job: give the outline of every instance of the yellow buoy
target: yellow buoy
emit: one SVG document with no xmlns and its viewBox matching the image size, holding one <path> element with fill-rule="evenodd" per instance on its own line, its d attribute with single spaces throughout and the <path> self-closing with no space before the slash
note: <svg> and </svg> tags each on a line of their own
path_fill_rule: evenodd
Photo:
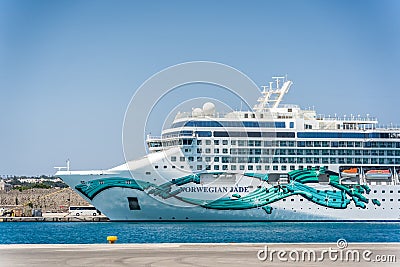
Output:
<svg viewBox="0 0 400 267">
<path fill-rule="evenodd" d="M 107 236 L 107 241 L 111 244 L 115 243 L 118 239 L 117 236 Z"/>
</svg>

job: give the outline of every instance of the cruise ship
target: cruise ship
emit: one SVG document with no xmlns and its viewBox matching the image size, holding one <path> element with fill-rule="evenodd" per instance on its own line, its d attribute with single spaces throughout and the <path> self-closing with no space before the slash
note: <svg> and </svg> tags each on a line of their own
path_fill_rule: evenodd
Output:
<svg viewBox="0 0 400 267">
<path fill-rule="evenodd" d="M 392 127 L 378 127 L 378 120 L 372 117 L 351 116 L 343 118 L 318 115 L 314 109 L 302 109 L 296 105 L 280 104 L 293 83 L 285 77 L 274 77 L 268 86 L 263 86 L 257 103 L 251 111 L 232 111 L 222 115 L 210 101 L 188 112 L 178 113 L 169 128 L 163 129 L 160 137 L 148 136 L 146 141 L 149 153 L 143 157 L 106 170 L 81 171 L 59 170 L 56 174 L 81 196 L 113 221 L 400 221 L 400 130 Z"/>
</svg>

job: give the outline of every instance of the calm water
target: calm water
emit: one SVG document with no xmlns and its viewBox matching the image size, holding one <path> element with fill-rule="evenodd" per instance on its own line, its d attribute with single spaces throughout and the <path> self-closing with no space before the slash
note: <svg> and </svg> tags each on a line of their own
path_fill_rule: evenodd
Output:
<svg viewBox="0 0 400 267">
<path fill-rule="evenodd" d="M 214 242 L 218 243 L 229 242 L 308 242 L 335 242 L 340 238 L 344 238 L 349 242 L 400 242 L 400 223 L 284 223 L 280 222 L 264 223 L 260 222 L 248 223 L 213 223 L 209 222 L 175 223 L 132 223 L 114 222 L 110 223 L 80 222 L 69 223 L 63 222 L 18 222 L 14 223 L 0 223 L 0 244 L 44 244 L 48 243 L 61 244 L 92 243 L 106 243 L 106 235 L 117 235 L 120 243 L 167 243 L 171 242 L 186 243 L 197 242 L 201 243 Z"/>
</svg>

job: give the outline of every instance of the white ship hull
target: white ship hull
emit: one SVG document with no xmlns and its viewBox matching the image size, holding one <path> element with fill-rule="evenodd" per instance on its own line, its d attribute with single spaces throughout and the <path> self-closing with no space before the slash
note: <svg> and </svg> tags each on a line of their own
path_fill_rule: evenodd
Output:
<svg viewBox="0 0 400 267">
<path fill-rule="evenodd" d="M 208 209 L 201 207 L 178 207 L 165 204 L 148 195 L 147 193 L 136 190 L 125 188 L 113 188 L 106 190 L 98 195 L 95 199 L 91 200 L 87 199 L 84 195 L 80 194 L 113 221 L 400 221 L 400 211 L 399 202 L 397 198 L 390 202 L 390 193 L 382 194 L 382 190 L 389 192 L 392 190 L 397 193 L 400 188 L 400 186 L 371 186 L 372 193 L 375 190 L 381 193 L 371 194 L 371 197 L 382 199 L 387 198 L 386 202 L 382 203 L 380 207 L 376 207 L 372 203 L 368 203 L 367 208 L 363 209 L 358 208 L 352 203 L 345 209 L 331 209 L 310 202 L 304 201 L 300 202 L 301 197 L 291 197 L 285 202 L 278 202 L 270 205 L 273 209 L 271 214 L 267 214 L 261 207 L 245 210 L 220 210 Z M 130 210 L 127 199 L 129 197 L 137 197 L 141 210 Z"/>
<path fill-rule="evenodd" d="M 148 157 L 130 164 L 131 172 L 112 169 L 107 171 L 81 172 L 62 171 L 57 174 L 74 190 L 113 221 L 400 221 L 400 185 L 369 185 L 370 192 L 361 194 L 365 198 L 364 207 L 357 206 L 352 196 L 347 196 L 348 204 L 340 208 L 329 206 L 324 206 L 324 202 L 315 202 L 300 194 L 293 194 L 268 204 L 262 203 L 253 207 L 238 207 L 234 205 L 223 208 L 207 207 L 184 202 L 178 197 L 188 197 L 199 200 L 209 200 L 215 197 L 216 192 L 189 192 L 192 190 L 185 190 L 171 197 L 165 198 L 149 193 L 152 187 L 145 190 L 139 189 L 135 186 L 131 174 L 135 175 L 135 179 L 142 184 L 151 183 L 155 180 L 161 179 L 158 186 L 164 183 L 164 179 L 171 180 L 189 174 L 185 172 L 177 171 L 165 174 L 162 178 L 152 175 L 148 177 L 144 176 L 140 177 L 138 173 L 144 173 L 153 170 L 153 164 L 158 161 L 163 161 L 163 157 L 159 157 L 158 153 L 154 153 Z M 241 176 L 240 180 L 231 184 L 235 188 L 253 187 L 253 192 L 258 187 L 274 190 L 277 186 L 253 177 Z M 326 183 L 311 183 L 305 184 L 308 188 L 332 192 L 337 189 Z M 233 203 L 240 203 L 250 192 L 237 193 L 241 198 L 232 198 L 233 193 L 229 189 L 227 193 L 222 193 L 216 198 L 230 197 Z M 210 184 L 198 183 L 192 181 L 175 188 L 183 187 L 191 189 L 204 187 L 213 188 Z M 131 209 L 128 199 L 137 199 L 137 209 Z M 270 213 L 266 212 L 264 205 L 272 208 Z M 373 203 L 373 200 L 379 200 L 379 205 Z M 84 192 L 77 188 L 87 188 Z M 171 151 L 167 156 L 178 151 Z M 211 184 L 217 187 L 222 185 Z M 174 191 L 173 187 L 169 192 Z"/>
</svg>

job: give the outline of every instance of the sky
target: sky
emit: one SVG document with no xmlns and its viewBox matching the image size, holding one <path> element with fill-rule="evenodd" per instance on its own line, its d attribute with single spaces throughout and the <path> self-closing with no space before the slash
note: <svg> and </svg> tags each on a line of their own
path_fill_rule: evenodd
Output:
<svg viewBox="0 0 400 267">
<path fill-rule="evenodd" d="M 395 0 L 371 1 L 352 0 L 340 1 L 154 1 L 38 1 L 2 0 L 0 4 L 0 175 L 54 175 L 54 166 L 63 166 L 69 157 L 73 170 L 106 169 L 123 163 L 122 126 L 126 109 L 136 89 L 152 75 L 172 65 L 195 60 L 214 61 L 229 65 L 245 73 L 259 86 L 267 84 L 272 76 L 286 74 L 294 83 L 284 102 L 298 104 L 303 107 L 314 107 L 319 113 L 335 115 L 354 114 L 377 116 L 382 124 L 400 124 L 397 108 L 400 98 L 399 82 L 400 62 L 400 2 Z"/>
</svg>

